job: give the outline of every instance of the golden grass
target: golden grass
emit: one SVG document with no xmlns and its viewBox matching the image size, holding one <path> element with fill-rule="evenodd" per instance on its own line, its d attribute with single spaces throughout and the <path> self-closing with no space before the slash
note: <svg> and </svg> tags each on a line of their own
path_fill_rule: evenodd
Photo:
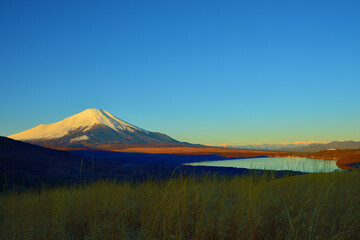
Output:
<svg viewBox="0 0 360 240">
<path fill-rule="evenodd" d="M 99 182 L 84 186 L 63 187 L 51 190 L 31 191 L 20 193 L 10 193 L 0 196 L 0 239 L 205 239 L 360 239 L 360 189 L 358 185 L 360 181 L 360 174 L 356 172 L 340 172 L 302 175 L 275 180 L 269 177 L 252 176 L 227 178 L 214 176 L 190 177 L 179 177 L 165 181 L 149 181 L 133 184 L 129 183 Z"/>
<path fill-rule="evenodd" d="M 337 164 L 339 168 L 344 169 L 353 169 L 353 167 L 347 165 L 349 164 L 360 163 L 360 149 L 337 149 L 335 150 L 326 150 L 313 153 L 294 153 L 293 155 L 310 158 L 329 160 L 337 160 Z"/>
<path fill-rule="evenodd" d="M 234 158 L 239 157 L 245 157 L 268 156 L 285 156 L 289 153 L 272 151 L 257 150 L 237 149 L 233 148 L 213 147 L 145 147 L 143 148 L 130 148 L 118 150 L 113 151 L 120 152 L 135 152 L 139 153 L 160 154 L 167 154 L 190 155 L 206 155 L 215 154 L 224 157 Z"/>
</svg>

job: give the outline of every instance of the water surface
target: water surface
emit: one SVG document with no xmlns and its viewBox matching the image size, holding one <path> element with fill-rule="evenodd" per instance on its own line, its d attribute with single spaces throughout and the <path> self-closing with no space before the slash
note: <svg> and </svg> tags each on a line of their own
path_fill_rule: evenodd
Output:
<svg viewBox="0 0 360 240">
<path fill-rule="evenodd" d="M 311 173 L 320 172 L 332 172 L 338 170 L 342 170 L 336 165 L 336 161 L 321 160 L 317 159 L 312 159 L 297 157 L 293 157 L 271 158 L 264 157 L 262 158 L 250 158 L 236 159 L 216 161 L 201 162 L 189 163 L 185 165 L 198 166 L 204 166 L 227 167 L 244 168 L 251 169 L 274 170 L 287 170 L 305 172 Z"/>
</svg>

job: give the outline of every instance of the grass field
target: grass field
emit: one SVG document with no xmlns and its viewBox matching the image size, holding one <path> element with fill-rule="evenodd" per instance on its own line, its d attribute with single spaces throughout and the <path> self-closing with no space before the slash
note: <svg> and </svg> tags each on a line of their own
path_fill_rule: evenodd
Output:
<svg viewBox="0 0 360 240">
<path fill-rule="evenodd" d="M 78 186 L 28 191 L 20 193 L 7 193 L 0 196 L 0 239 L 360 239 L 360 186 L 360 173 L 356 172 L 310 174 L 276 179 L 267 176 L 219 177 L 213 175 L 186 177 L 178 177 L 164 181 L 148 181 L 140 183 L 116 183 L 108 181 L 93 183 L 86 186 Z"/>
</svg>

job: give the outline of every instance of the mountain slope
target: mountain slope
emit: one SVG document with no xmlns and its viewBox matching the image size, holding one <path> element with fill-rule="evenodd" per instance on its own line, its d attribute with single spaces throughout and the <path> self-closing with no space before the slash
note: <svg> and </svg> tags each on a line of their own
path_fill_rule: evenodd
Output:
<svg viewBox="0 0 360 240">
<path fill-rule="evenodd" d="M 12 189 L 12 186 L 26 187 L 24 185 L 35 185 L 44 184 L 48 181 L 54 181 L 52 183 L 72 181 L 79 178 L 80 168 L 82 160 L 79 156 L 66 152 L 42 147 L 31 144 L 18 141 L 4 137 L 0 137 L 0 184 L 5 188 Z"/>
<path fill-rule="evenodd" d="M 126 148 L 136 146 L 183 146 L 188 144 L 182 143 L 164 134 L 155 132 L 151 132 L 135 126 L 124 121 L 116 117 L 104 110 L 98 109 L 87 109 L 87 110 L 53 124 L 43 124 L 20 133 L 8 136 L 10 138 L 49 147 L 58 148 L 91 148 L 111 150 Z"/>
</svg>

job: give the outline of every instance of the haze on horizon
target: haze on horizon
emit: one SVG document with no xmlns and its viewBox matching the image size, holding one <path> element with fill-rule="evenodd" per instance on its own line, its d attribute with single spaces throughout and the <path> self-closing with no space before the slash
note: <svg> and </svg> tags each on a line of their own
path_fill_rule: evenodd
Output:
<svg viewBox="0 0 360 240">
<path fill-rule="evenodd" d="M 339 1 L 263 1 L 241 2 L 189 1 L 173 2 L 166 1 L 110 2 L 50 1 L 1 1 L 0 6 L 0 113 L 0 135 L 8 136 L 42 124 L 54 123 L 89 108 L 101 108 L 130 123 L 148 130 L 164 133 L 178 140 L 196 143 L 217 145 L 222 144 L 241 145 L 258 143 L 307 142 L 312 141 L 323 142 L 351 140 L 359 141 L 360 99 L 360 27 L 360 3 L 356 1 L 343 2 Z"/>
</svg>

